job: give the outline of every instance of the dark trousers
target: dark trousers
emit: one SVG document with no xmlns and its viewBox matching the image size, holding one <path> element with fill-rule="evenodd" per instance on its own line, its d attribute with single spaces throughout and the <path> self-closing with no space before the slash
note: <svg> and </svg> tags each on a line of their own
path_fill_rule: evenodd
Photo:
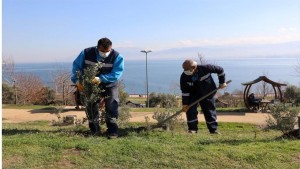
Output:
<svg viewBox="0 0 300 169">
<path fill-rule="evenodd" d="M 104 97 L 105 107 L 105 119 L 107 127 L 107 133 L 109 134 L 118 132 L 118 128 L 117 121 L 119 113 L 118 112 L 118 101 L 119 103 L 118 94 L 118 88 L 117 86 L 115 87 L 107 88 L 103 89 L 105 90 L 101 95 L 101 97 Z M 93 134 L 99 132 L 100 132 L 99 115 L 99 109 L 100 101 L 95 102 L 97 103 L 88 103 L 88 105 L 86 108 L 88 113 L 89 125 L 90 129 Z"/>
<path fill-rule="evenodd" d="M 87 105 L 86 109 L 89 123 L 89 127 L 93 135 L 94 134 L 100 133 L 99 115 L 99 110 L 98 112 L 99 106 L 99 102 L 94 103 L 88 102 Z"/>
<path fill-rule="evenodd" d="M 102 94 L 105 98 L 105 113 L 106 111 L 105 119 L 107 127 L 107 133 L 110 134 L 114 133 L 117 134 L 118 130 L 118 126 L 117 121 L 119 114 L 118 109 L 119 105 L 118 90 L 118 86 L 116 86 L 112 87 L 103 89 L 106 91 Z"/>
<path fill-rule="evenodd" d="M 216 113 L 215 100 L 213 96 L 211 96 L 199 102 L 200 105 L 203 113 L 204 113 L 204 115 L 207 127 L 209 130 L 209 132 L 213 132 L 217 130 L 218 123 L 217 122 L 217 117 Z M 186 112 L 187 119 L 188 129 L 189 130 L 193 130 L 197 131 L 198 129 L 198 113 L 197 108 L 198 104 L 197 104 L 193 106 Z M 192 103 L 201 97 L 191 97 L 190 99 L 190 103 Z"/>
</svg>

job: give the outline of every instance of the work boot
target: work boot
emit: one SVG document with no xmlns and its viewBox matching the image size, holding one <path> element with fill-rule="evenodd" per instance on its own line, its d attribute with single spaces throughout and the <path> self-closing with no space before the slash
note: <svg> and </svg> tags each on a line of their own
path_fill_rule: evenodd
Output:
<svg viewBox="0 0 300 169">
<path fill-rule="evenodd" d="M 110 139 L 114 139 L 118 138 L 118 134 L 116 133 L 111 133 L 107 135 L 107 138 Z"/>
<path fill-rule="evenodd" d="M 196 134 L 198 132 L 195 130 L 188 130 L 188 133 L 191 134 Z"/>
</svg>

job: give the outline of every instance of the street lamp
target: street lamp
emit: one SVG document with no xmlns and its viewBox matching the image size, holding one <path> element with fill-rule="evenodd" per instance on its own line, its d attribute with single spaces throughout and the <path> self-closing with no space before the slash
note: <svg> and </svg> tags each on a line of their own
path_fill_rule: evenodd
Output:
<svg viewBox="0 0 300 169">
<path fill-rule="evenodd" d="M 145 53 L 146 55 L 146 85 L 147 99 L 147 106 L 149 109 L 149 99 L 148 84 L 148 77 L 147 62 L 147 54 L 153 51 L 149 50 L 141 50 L 143 51 L 139 51 Z"/>
<path fill-rule="evenodd" d="M 13 86 L 15 94 L 15 104 L 17 104 L 17 95 L 16 84 L 16 80 L 14 78 L 13 82 Z"/>
</svg>

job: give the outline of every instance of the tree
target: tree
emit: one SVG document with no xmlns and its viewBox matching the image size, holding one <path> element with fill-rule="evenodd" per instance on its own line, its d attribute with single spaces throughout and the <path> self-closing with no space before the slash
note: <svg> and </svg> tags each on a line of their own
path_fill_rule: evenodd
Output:
<svg viewBox="0 0 300 169">
<path fill-rule="evenodd" d="M 122 106 L 126 105 L 126 103 L 128 100 L 129 95 L 128 93 L 124 91 L 125 87 L 125 83 L 124 85 L 123 80 L 121 80 L 119 84 L 119 89 L 118 87 L 119 93 L 119 102 L 120 106 Z"/>
<path fill-rule="evenodd" d="M 16 89 L 18 92 L 18 102 L 24 104 L 32 104 L 38 97 L 38 93 L 44 86 L 44 85 L 40 77 L 34 74 L 30 73 L 18 73 L 16 74 L 15 75 L 15 81 Z"/>
<path fill-rule="evenodd" d="M 72 83 L 70 79 L 71 75 L 70 71 L 65 69 L 63 66 L 62 68 L 58 65 L 55 71 L 51 72 L 51 78 L 54 84 L 54 88 L 56 96 L 60 99 L 57 100 L 62 100 L 64 105 L 66 105 L 70 102 L 72 102 L 69 100 L 74 100 L 73 94 L 75 89 L 76 88 L 72 87 Z"/>
<path fill-rule="evenodd" d="M 270 84 L 269 84 L 266 82 L 263 81 L 259 83 L 256 89 L 257 89 L 258 94 L 264 98 L 266 98 L 267 95 L 272 92 L 272 88 L 271 88 Z"/>
</svg>

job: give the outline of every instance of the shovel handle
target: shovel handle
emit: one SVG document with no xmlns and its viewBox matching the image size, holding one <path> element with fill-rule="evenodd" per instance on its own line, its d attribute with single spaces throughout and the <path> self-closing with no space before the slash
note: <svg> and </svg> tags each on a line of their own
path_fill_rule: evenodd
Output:
<svg viewBox="0 0 300 169">
<path fill-rule="evenodd" d="M 160 122 L 154 126 L 151 127 L 151 129 L 157 128 L 159 127 L 166 122 L 178 115 L 182 112 L 184 112 L 182 108 L 181 110 L 177 111 L 177 112 L 166 119 Z M 197 104 L 204 99 L 214 93 L 221 88 L 219 88 L 219 87 L 214 90 L 210 92 L 204 96 L 203 96 L 194 102 L 189 105 L 187 110 L 191 107 L 195 105 L 196 104 Z M 225 83 L 228 84 L 232 82 L 232 80 L 229 80 Z"/>
</svg>

